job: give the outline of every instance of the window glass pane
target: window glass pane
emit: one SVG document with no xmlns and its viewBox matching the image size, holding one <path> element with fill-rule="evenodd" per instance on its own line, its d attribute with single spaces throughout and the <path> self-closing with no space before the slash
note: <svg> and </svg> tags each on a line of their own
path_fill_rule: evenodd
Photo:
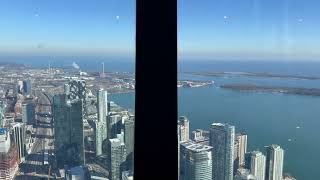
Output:
<svg viewBox="0 0 320 180">
<path fill-rule="evenodd" d="M 180 165 L 180 179 L 214 179 L 223 180 L 240 179 L 279 180 L 283 178 L 288 179 L 313 179 L 317 177 L 318 153 L 320 149 L 320 143 L 314 140 L 320 137 L 320 132 L 316 129 L 319 125 L 320 87 L 320 53 L 316 50 L 320 47 L 319 34 L 319 28 L 317 20 L 320 16 L 318 9 L 319 1 L 283 0 L 247 0 L 243 1 L 229 0 L 205 0 L 201 1 L 187 0 L 178 0 L 178 30 L 179 57 L 178 90 L 179 112 L 178 127 L 180 142 L 179 151 Z"/>
<path fill-rule="evenodd" d="M 39 0 L 27 1 L 11 0 L 0 2 L 0 9 L 0 113 L 0 179 L 38 179 L 43 178 L 90 179 L 107 179 L 116 180 L 133 178 L 133 152 L 135 116 L 134 112 L 135 66 L 135 0 L 88 0 L 67 1 L 61 0 L 47 1 Z"/>
</svg>

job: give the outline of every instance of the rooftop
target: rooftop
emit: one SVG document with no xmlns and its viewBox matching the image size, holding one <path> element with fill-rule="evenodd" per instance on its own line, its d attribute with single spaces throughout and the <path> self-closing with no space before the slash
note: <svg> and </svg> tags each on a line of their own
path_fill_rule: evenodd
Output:
<svg viewBox="0 0 320 180">
<path fill-rule="evenodd" d="M 192 141 L 187 141 L 189 142 L 184 142 L 180 144 L 184 146 L 188 149 L 194 152 L 198 152 L 207 151 L 212 149 L 212 147 L 210 146 L 205 145 L 196 143 Z"/>
</svg>

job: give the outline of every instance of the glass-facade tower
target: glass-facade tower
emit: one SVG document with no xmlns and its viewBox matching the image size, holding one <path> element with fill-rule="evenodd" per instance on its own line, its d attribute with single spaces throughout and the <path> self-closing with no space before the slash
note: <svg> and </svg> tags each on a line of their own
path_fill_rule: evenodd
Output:
<svg viewBox="0 0 320 180">
<path fill-rule="evenodd" d="M 235 127 L 228 124 L 217 123 L 213 123 L 211 126 L 210 131 L 210 140 L 209 145 L 213 147 L 212 150 L 212 157 L 213 161 L 212 166 L 212 173 L 213 179 L 222 180 L 233 180 L 233 173 L 234 153 L 235 131 Z"/>
<path fill-rule="evenodd" d="M 102 148 L 103 140 L 104 142 L 107 138 L 107 91 L 100 89 L 97 93 L 97 103 L 98 119 L 96 123 L 96 146 L 96 154 L 97 156 L 102 154 Z"/>
<path fill-rule="evenodd" d="M 266 180 L 282 180 L 283 176 L 283 166 L 284 154 L 284 150 L 278 145 L 274 145 L 273 143 L 273 145 L 266 147 L 267 154 L 266 171 Z"/>
<path fill-rule="evenodd" d="M 181 164 L 180 165 L 181 170 L 180 180 L 212 180 L 212 147 L 210 146 L 195 143 L 195 142 L 190 141 L 188 142 L 182 142 L 180 145 L 181 156 L 180 159 Z"/>
<path fill-rule="evenodd" d="M 71 101 L 67 99 L 65 94 L 54 95 L 53 102 L 53 107 L 54 129 L 55 139 L 54 144 L 54 148 L 56 153 L 57 167 L 62 169 L 66 165 L 72 167 L 80 165 L 84 165 L 85 160 L 84 153 L 84 144 L 83 121 L 83 109 L 82 100 L 79 99 Z"/>
</svg>

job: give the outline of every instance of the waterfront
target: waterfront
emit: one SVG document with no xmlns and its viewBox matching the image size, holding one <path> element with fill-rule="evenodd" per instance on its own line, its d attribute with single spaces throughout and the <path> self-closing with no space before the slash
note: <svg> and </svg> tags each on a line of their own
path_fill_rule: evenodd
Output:
<svg viewBox="0 0 320 180">
<path fill-rule="evenodd" d="M 229 122 L 235 125 L 237 131 L 245 131 L 248 135 L 248 140 L 249 150 L 254 150 L 258 149 L 264 152 L 264 146 L 274 143 L 281 145 L 285 150 L 285 161 L 284 166 L 285 172 L 290 172 L 298 179 L 310 179 L 317 176 L 318 157 L 318 152 L 320 152 L 320 142 L 314 140 L 320 138 L 320 133 L 318 129 L 320 122 L 318 121 L 320 112 L 320 98 L 307 97 L 303 96 L 274 94 L 262 93 L 246 93 L 234 92 L 214 87 L 202 87 L 204 88 L 184 89 L 179 89 L 179 115 L 186 115 L 189 119 L 192 130 L 199 128 L 208 129 L 211 123 L 215 121 L 224 122 Z M 128 102 L 133 102 L 133 93 L 129 94 L 111 95 L 110 99 L 114 100 L 123 106 L 132 108 L 134 103 L 130 104 Z M 292 142 L 287 140 L 292 138 Z"/>
<path fill-rule="evenodd" d="M 310 80 L 256 77 L 233 77 L 229 76 L 217 77 L 207 77 L 184 74 L 179 74 L 179 79 L 201 80 L 208 81 L 212 80 L 215 82 L 213 86 L 209 86 L 196 88 L 178 88 L 179 111 L 179 115 L 185 115 L 189 118 L 191 131 L 198 128 L 208 129 L 211 123 L 215 121 L 224 122 L 229 122 L 235 125 L 237 131 L 245 131 L 248 135 L 248 140 L 249 150 L 254 150 L 258 149 L 264 152 L 264 146 L 272 143 L 276 143 L 283 147 L 285 151 L 285 161 L 284 165 L 285 171 L 294 175 L 297 179 L 308 180 L 317 177 L 317 169 L 319 159 L 317 154 L 320 152 L 320 142 L 315 140 L 320 138 L 318 129 L 320 122 L 318 121 L 320 112 L 320 97 L 315 97 L 283 94 L 277 93 L 237 92 L 225 89 L 219 88 L 220 85 L 231 83 L 253 83 L 259 85 L 264 85 L 311 88 L 320 88 L 320 80 Z M 227 63 L 212 63 L 209 65 L 199 63 L 191 67 L 184 64 L 183 70 L 203 71 L 208 70 L 208 71 L 243 72 L 247 71 L 279 73 L 318 76 L 319 63 L 302 64 L 278 63 L 263 65 L 256 63 L 247 63 L 242 66 L 235 62 Z M 134 93 L 110 94 L 109 99 L 126 108 L 134 110 Z M 132 69 L 132 65 L 124 64 L 123 69 L 111 68 L 108 70 L 112 71 L 120 71 L 124 69 Z M 96 72 L 100 70 L 97 62 Z M 85 67 L 80 61 L 80 67 Z"/>
<path fill-rule="evenodd" d="M 248 135 L 249 151 L 258 149 L 264 152 L 264 146 L 272 144 L 278 144 L 284 148 L 285 154 L 284 171 L 290 173 L 298 179 L 307 180 L 317 177 L 317 169 L 319 161 L 318 154 L 320 151 L 320 142 L 315 140 L 320 138 L 320 131 L 318 131 L 320 110 L 320 97 L 314 97 L 273 93 L 237 92 L 217 87 L 223 83 L 246 82 L 250 82 L 259 84 L 282 85 L 294 87 L 320 88 L 320 81 L 283 79 L 254 77 L 237 77 L 233 78 L 227 77 L 203 77 L 180 74 L 179 79 L 184 78 L 204 80 L 214 80 L 215 84 L 212 86 L 196 88 L 178 88 L 179 115 L 185 115 L 189 118 L 191 131 L 198 128 L 208 129 L 213 121 L 224 122 L 229 122 L 236 126 L 236 132 L 245 131 Z M 134 106 L 134 93 L 129 94 L 111 95 L 110 99 L 114 100 L 123 106 L 132 109 Z M 294 71 L 296 68 L 290 68 Z M 305 73 L 311 73 L 310 71 Z"/>
</svg>

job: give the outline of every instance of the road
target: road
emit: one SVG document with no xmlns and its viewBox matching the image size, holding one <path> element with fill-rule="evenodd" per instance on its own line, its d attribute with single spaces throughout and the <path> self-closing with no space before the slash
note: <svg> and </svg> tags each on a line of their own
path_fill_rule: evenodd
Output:
<svg viewBox="0 0 320 180">
<path fill-rule="evenodd" d="M 26 157 L 26 161 L 18 166 L 20 167 L 16 179 L 32 179 L 43 178 L 48 179 L 49 168 L 50 165 L 43 165 L 44 155 L 44 151 L 47 150 L 50 152 L 53 150 L 53 125 L 51 119 L 51 117 L 41 116 L 38 115 L 37 124 L 35 125 L 36 129 L 35 136 L 35 141 L 31 149 L 31 153 Z M 50 104 L 50 99 L 41 92 L 36 92 L 36 95 L 39 99 L 38 104 L 36 108 L 37 113 L 46 114 L 51 113 L 51 106 L 47 106 L 44 104 Z"/>
</svg>

